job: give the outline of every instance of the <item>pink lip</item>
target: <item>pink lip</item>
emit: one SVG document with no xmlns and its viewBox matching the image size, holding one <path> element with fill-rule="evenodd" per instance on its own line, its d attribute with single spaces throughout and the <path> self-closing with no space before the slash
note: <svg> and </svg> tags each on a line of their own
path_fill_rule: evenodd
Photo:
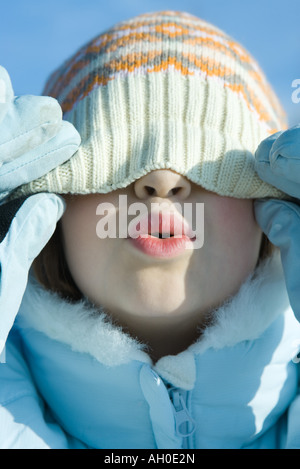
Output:
<svg viewBox="0 0 300 469">
<path fill-rule="evenodd" d="M 187 247 L 192 248 L 191 244 L 193 241 L 193 234 L 190 228 L 183 219 L 173 213 L 167 214 L 160 213 L 158 214 L 151 214 L 148 218 L 144 219 L 137 225 L 136 229 L 140 234 L 137 236 L 128 238 L 134 247 L 146 254 L 153 257 L 164 258 L 174 257 L 179 255 L 185 251 Z M 153 236 L 154 233 L 161 233 L 163 237 L 159 239 L 157 236 Z"/>
</svg>

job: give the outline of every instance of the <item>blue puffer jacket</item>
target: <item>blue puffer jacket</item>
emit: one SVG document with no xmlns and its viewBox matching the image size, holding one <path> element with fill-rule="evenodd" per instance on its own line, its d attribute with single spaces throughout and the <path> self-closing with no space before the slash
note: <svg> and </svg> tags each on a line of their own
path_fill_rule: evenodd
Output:
<svg viewBox="0 0 300 469">
<path fill-rule="evenodd" d="M 0 364 L 0 448 L 151 448 L 300 448 L 300 405 L 297 393 L 298 384 L 297 365 L 300 340 L 300 325 L 290 309 L 279 259 L 275 256 L 260 267 L 253 278 L 248 279 L 234 298 L 215 313 L 215 321 L 204 332 L 197 342 L 176 356 L 165 356 L 154 365 L 144 347 L 108 321 L 105 315 L 83 302 L 71 304 L 46 291 L 31 277 L 15 324 L 9 336 L 5 352 L 6 364 Z"/>
</svg>

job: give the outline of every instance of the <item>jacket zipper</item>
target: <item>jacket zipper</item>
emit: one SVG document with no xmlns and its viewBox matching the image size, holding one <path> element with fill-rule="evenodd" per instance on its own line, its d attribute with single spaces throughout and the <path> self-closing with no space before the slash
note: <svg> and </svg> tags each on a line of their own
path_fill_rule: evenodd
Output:
<svg viewBox="0 0 300 469">
<path fill-rule="evenodd" d="M 173 409 L 175 420 L 175 429 L 177 436 L 183 437 L 183 441 L 184 447 L 188 448 L 189 438 L 196 430 L 196 424 L 189 412 L 187 408 L 183 392 L 178 390 L 177 388 L 169 388 L 169 395 L 173 405 Z"/>
</svg>

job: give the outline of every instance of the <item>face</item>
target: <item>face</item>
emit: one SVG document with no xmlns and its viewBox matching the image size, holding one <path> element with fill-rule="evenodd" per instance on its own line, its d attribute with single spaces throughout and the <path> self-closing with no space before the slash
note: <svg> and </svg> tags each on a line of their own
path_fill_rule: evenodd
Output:
<svg viewBox="0 0 300 469">
<path fill-rule="evenodd" d="M 147 174 L 126 188 L 106 194 L 66 196 L 67 207 L 62 219 L 63 240 L 67 263 L 74 280 L 81 292 L 96 305 L 102 306 L 118 318 L 128 315 L 137 318 L 190 318 L 200 314 L 204 314 L 220 304 L 230 296 L 236 293 L 242 283 L 255 267 L 258 259 L 262 234 L 254 218 L 252 201 L 219 196 L 192 183 L 181 175 L 169 170 L 157 170 Z M 164 214 L 187 203 L 192 204 L 194 208 L 197 203 L 204 204 L 204 243 L 202 248 L 193 248 L 193 240 L 186 236 L 183 243 L 179 240 L 157 239 L 158 231 L 163 231 L 161 223 L 154 227 L 155 236 L 145 234 L 146 241 L 140 243 L 128 237 L 120 237 L 118 229 L 114 237 L 99 238 L 99 227 L 104 219 L 109 220 L 109 212 L 101 212 L 98 207 L 104 207 L 103 202 L 116 209 L 111 211 L 111 216 L 120 215 L 119 195 L 127 196 L 127 208 L 134 203 L 143 203 L 150 214 L 153 204 L 163 204 Z M 134 217 L 127 216 L 127 227 Z M 144 226 L 142 222 L 134 225 L 140 229 Z M 160 249 L 165 240 L 167 245 Z M 171 236 L 176 231 L 173 226 Z"/>
</svg>

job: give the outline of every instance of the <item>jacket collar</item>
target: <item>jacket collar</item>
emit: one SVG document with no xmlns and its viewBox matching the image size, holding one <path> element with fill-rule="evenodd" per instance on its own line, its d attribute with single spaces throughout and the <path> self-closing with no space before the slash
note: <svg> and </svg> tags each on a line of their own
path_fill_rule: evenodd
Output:
<svg viewBox="0 0 300 469">
<path fill-rule="evenodd" d="M 74 304 L 62 299 L 57 295 L 44 289 L 37 282 L 31 274 L 19 313 L 19 321 L 45 334 L 50 338 L 68 345 L 75 351 L 88 353 L 101 363 L 108 366 L 116 366 L 136 360 L 151 364 L 151 360 L 146 351 L 146 347 L 130 336 L 112 323 L 103 310 L 97 309 L 86 301 L 81 301 Z M 190 346 L 187 351 L 193 354 L 201 354 L 210 348 L 219 349 L 235 345 L 239 342 L 258 338 L 281 313 L 289 307 L 289 303 L 287 295 L 279 256 L 275 255 L 261 264 L 256 270 L 244 283 L 237 294 L 230 299 L 213 313 L 213 321 L 202 333 L 198 341 Z M 155 366 L 159 370 L 162 364 L 167 362 L 169 357 L 162 357 Z M 185 351 L 176 356 L 179 362 L 184 356 Z"/>
</svg>

